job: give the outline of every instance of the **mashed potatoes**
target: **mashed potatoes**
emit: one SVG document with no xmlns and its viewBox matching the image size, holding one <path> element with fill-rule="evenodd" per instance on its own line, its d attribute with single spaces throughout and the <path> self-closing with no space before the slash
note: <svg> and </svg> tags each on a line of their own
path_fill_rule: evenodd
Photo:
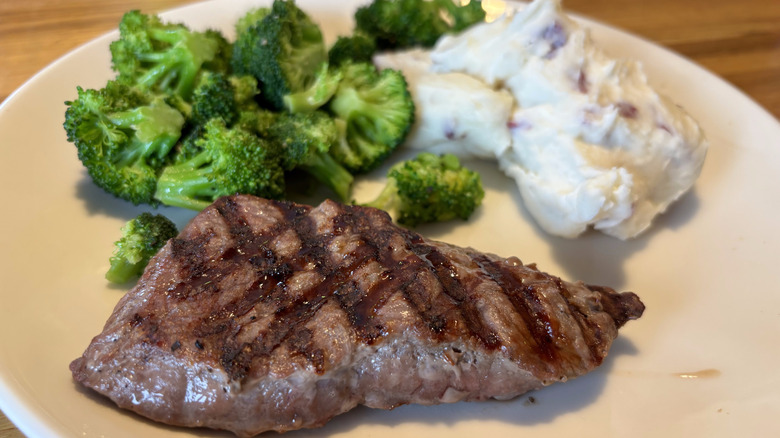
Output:
<svg viewBox="0 0 780 438">
<path fill-rule="evenodd" d="M 376 59 L 378 65 L 399 68 L 406 73 L 419 110 L 418 120 L 408 144 L 412 147 L 469 156 L 496 158 L 501 169 L 516 181 L 526 207 L 544 230 L 558 236 L 574 237 L 591 227 L 622 239 L 632 238 L 648 228 L 653 218 L 690 189 L 701 170 L 708 145 L 700 127 L 685 111 L 651 88 L 638 62 L 612 59 L 595 46 L 587 30 L 563 14 L 559 0 L 536 0 L 518 12 L 510 11 L 493 22 L 477 25 L 458 35 L 443 37 L 433 50 L 381 55 Z"/>
</svg>

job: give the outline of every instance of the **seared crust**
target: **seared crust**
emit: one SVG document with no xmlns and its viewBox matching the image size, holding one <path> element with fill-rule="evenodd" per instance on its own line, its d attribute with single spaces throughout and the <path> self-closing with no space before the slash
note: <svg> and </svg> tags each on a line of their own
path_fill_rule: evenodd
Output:
<svg viewBox="0 0 780 438">
<path fill-rule="evenodd" d="M 170 424 L 227 429 L 245 437 L 268 430 L 283 431 L 319 425 L 359 404 L 388 409 L 406 403 L 430 404 L 463 400 L 504 399 L 588 372 L 601 363 L 622 324 L 641 315 L 645 307 L 633 293 L 618 294 L 610 288 L 565 282 L 513 257 L 508 259 L 429 240 L 395 225 L 383 211 L 326 201 L 316 208 L 241 195 L 222 198 L 201 213 L 153 259 L 137 285 L 119 302 L 104 329 L 70 367 L 76 380 L 141 415 Z"/>
</svg>

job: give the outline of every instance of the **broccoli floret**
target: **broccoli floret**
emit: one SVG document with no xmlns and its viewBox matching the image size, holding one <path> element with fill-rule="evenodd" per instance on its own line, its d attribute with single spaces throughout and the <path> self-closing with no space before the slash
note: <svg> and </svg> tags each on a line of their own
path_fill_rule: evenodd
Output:
<svg viewBox="0 0 780 438">
<path fill-rule="evenodd" d="M 325 105 L 333 96 L 337 90 L 342 77 L 342 71 L 329 69 L 328 63 L 322 63 L 315 75 L 314 81 L 305 89 L 301 91 L 283 96 L 284 107 L 290 112 L 307 112 L 314 111 Z"/>
<path fill-rule="evenodd" d="M 120 38 L 110 44 L 113 68 L 118 74 L 118 79 L 126 83 L 168 94 L 176 94 L 188 101 L 204 65 L 212 69 L 218 66 L 227 67 L 230 49 L 230 45 L 218 31 L 196 32 L 181 24 L 162 22 L 158 16 L 145 14 L 135 10 L 125 13 L 119 24 Z"/>
<path fill-rule="evenodd" d="M 106 279 L 114 283 L 124 283 L 140 275 L 150 260 L 168 240 L 176 236 L 178 232 L 174 223 L 162 214 L 155 215 L 145 212 L 125 223 L 121 230 L 122 234 L 120 239 L 115 242 L 114 252 L 110 259 L 110 266 L 105 275 Z"/>
<path fill-rule="evenodd" d="M 327 61 L 327 55 L 321 30 L 317 24 L 291 0 L 275 0 L 268 15 L 239 34 L 233 46 L 232 65 L 235 74 L 251 74 L 260 81 L 261 98 L 271 110 L 280 110 L 284 108 L 283 96 L 307 89 L 315 79 L 315 73 L 322 64 Z"/>
<path fill-rule="evenodd" d="M 239 111 L 254 111 L 259 109 L 257 105 L 256 98 L 260 93 L 257 80 L 253 76 L 247 75 L 243 75 L 239 76 L 235 75 L 230 75 L 228 78 L 233 89 L 234 99 Z"/>
<path fill-rule="evenodd" d="M 197 210 L 201 210 L 219 197 L 238 193 L 251 194 L 268 198 L 280 198 L 284 192 L 284 173 L 280 163 L 279 152 L 273 144 L 262 139 L 253 133 L 239 127 L 228 128 L 222 119 L 216 118 L 210 120 L 205 126 L 205 133 L 194 143 L 200 150 L 191 158 L 164 168 L 158 179 L 155 198 L 164 204 Z"/>
<path fill-rule="evenodd" d="M 375 200 L 364 205 L 382 209 L 394 213 L 399 224 L 413 227 L 423 223 L 447 221 L 458 218 L 466 221 L 484 199 L 484 192 L 479 174 L 462 166 L 457 157 L 451 154 L 437 155 L 430 153 L 421 153 L 416 158 L 396 164 L 388 171 L 388 183 L 380 194 Z"/>
<path fill-rule="evenodd" d="M 241 111 L 239 114 L 239 118 L 234 126 L 241 128 L 254 133 L 263 138 L 267 137 L 269 128 L 277 119 L 281 113 L 261 108 L 254 110 Z"/>
<path fill-rule="evenodd" d="M 266 7 L 257 7 L 249 10 L 237 20 L 234 26 L 237 38 L 242 35 L 252 26 L 258 23 L 268 15 L 270 14 L 272 8 Z"/>
<path fill-rule="evenodd" d="M 220 31 L 215 29 L 208 29 L 201 34 L 217 43 L 217 51 L 214 57 L 204 62 L 202 66 L 202 70 L 214 72 L 229 73 L 232 71 L 231 63 L 232 53 L 232 42 L 228 41 Z"/>
<path fill-rule="evenodd" d="M 78 96 L 75 101 L 67 101 L 64 125 L 68 140 L 76 146 L 79 158 L 96 184 L 113 195 L 137 204 L 146 203 L 155 204 L 153 197 L 155 190 L 158 170 L 169 162 L 170 152 L 179 139 L 184 122 L 184 117 L 160 98 L 115 81 L 109 81 L 105 87 L 98 90 L 77 88 Z"/>
<path fill-rule="evenodd" d="M 328 52 L 328 63 L 333 68 L 338 67 L 347 62 L 371 62 L 376 49 L 376 43 L 373 38 L 361 32 L 357 32 L 349 36 L 339 36 L 336 41 L 330 48 Z"/>
<path fill-rule="evenodd" d="M 221 118 L 225 121 L 227 125 L 232 125 L 238 117 L 239 110 L 235 97 L 235 93 L 231 83 L 226 75 L 219 73 L 214 73 L 208 72 L 202 76 L 192 95 L 192 101 L 188 115 L 188 122 L 197 125 L 203 125 L 213 118 Z"/>
<path fill-rule="evenodd" d="M 321 111 L 305 113 L 280 113 L 264 131 L 268 139 L 279 144 L 283 152 L 283 164 L 286 170 L 300 169 L 308 173 L 334 191 L 341 201 L 347 201 L 350 196 L 351 187 L 354 179 L 353 175 L 338 163 L 328 152 L 332 146 L 338 142 L 340 133 L 333 119 L 327 114 Z"/>
<path fill-rule="evenodd" d="M 463 6 L 455 4 L 453 0 L 374 0 L 371 4 L 358 8 L 354 16 L 357 30 L 375 38 L 377 47 L 383 50 L 405 48 L 417 46 L 432 47 L 444 33 L 461 31 L 471 25 L 484 20 L 485 13 L 479 0 L 473 0 Z"/>
<path fill-rule="evenodd" d="M 222 118 L 228 126 L 236 122 L 239 117 L 241 111 L 253 111 L 259 109 L 254 99 L 258 93 L 257 82 L 252 76 L 233 76 L 223 73 L 206 71 L 200 78 L 192 94 L 190 101 L 185 101 L 176 95 L 167 97 L 168 102 L 186 117 L 188 127 L 202 126 L 212 118 Z"/>
<path fill-rule="evenodd" d="M 415 107 L 404 77 L 399 71 L 388 69 L 379 71 L 370 63 L 348 63 L 342 66 L 343 77 L 335 95 L 328 104 L 328 108 L 334 115 L 344 131 L 344 141 L 339 142 L 330 152 L 338 162 L 353 174 L 364 173 L 374 169 L 386 159 L 404 140 L 413 123 Z"/>
<path fill-rule="evenodd" d="M 175 158 L 177 163 L 191 158 L 201 150 L 196 144 L 205 131 L 204 127 L 209 120 L 216 118 L 223 119 L 228 127 L 241 123 L 242 117 L 259 110 L 254 98 L 258 92 L 256 79 L 250 76 L 230 76 L 224 73 L 210 72 L 205 72 L 200 78 L 191 98 L 192 102 L 187 102 L 176 96 L 170 96 L 167 100 L 185 116 L 186 120 L 181 139 L 177 147 Z"/>
<path fill-rule="evenodd" d="M 458 33 L 473 25 L 484 21 L 486 16 L 486 12 L 483 8 L 480 0 L 470 0 L 467 4 L 463 5 L 456 4 L 453 0 L 433 0 L 445 13 L 448 17 L 450 21 L 450 28 L 447 32 L 454 33 Z"/>
</svg>

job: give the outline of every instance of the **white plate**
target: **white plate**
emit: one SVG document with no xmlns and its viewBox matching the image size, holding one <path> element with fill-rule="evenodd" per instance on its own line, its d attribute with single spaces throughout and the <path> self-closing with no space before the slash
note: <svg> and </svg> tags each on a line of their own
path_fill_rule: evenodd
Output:
<svg viewBox="0 0 780 438">
<path fill-rule="evenodd" d="M 700 119 L 711 141 L 711 150 L 696 188 L 659 219 L 649 233 L 626 243 L 593 232 L 573 241 L 546 236 L 530 222 L 511 183 L 490 164 L 479 164 L 487 187 L 485 206 L 472 223 L 421 229 L 428 236 L 505 255 L 516 255 L 560 276 L 638 292 L 648 307 L 644 317 L 625 326 L 604 365 L 589 375 L 506 402 L 465 403 L 432 407 L 406 406 L 387 412 L 361 408 L 338 418 L 322 429 L 288 434 L 292 436 L 510 436 L 690 436 L 780 436 L 780 348 L 780 294 L 777 287 L 780 202 L 780 123 L 737 90 L 690 62 L 645 41 L 600 24 L 588 22 L 596 38 L 613 56 L 633 56 L 644 62 L 652 82 Z M 102 277 L 121 223 L 143 210 L 115 199 L 93 186 L 61 129 L 65 100 L 74 98 L 76 85 L 100 88 L 111 75 L 107 44 L 117 35 L 111 34 L 85 45 L 38 74 L 0 107 L 0 176 L 4 198 L 0 228 L 0 409 L 30 437 L 77 436 L 144 437 L 221 434 L 164 427 L 117 409 L 73 383 L 67 366 L 99 331 L 124 289 L 108 285 Z M 251 6 L 249 0 L 195 4 L 166 14 L 200 29 L 211 25 L 229 31 L 236 18 Z M 328 37 L 349 31 L 353 1 L 337 9 L 322 1 L 298 1 L 326 26 Z M 165 209 L 181 226 L 192 213 Z"/>
</svg>

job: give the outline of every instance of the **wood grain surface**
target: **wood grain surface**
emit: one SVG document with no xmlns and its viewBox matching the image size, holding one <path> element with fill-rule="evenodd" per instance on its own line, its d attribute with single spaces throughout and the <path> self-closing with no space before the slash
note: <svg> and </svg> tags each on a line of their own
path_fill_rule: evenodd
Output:
<svg viewBox="0 0 780 438">
<path fill-rule="evenodd" d="M 564 0 L 564 6 L 569 10 L 640 36 L 681 54 L 726 80 L 741 90 L 776 117 L 780 119 L 780 1 L 776 0 L 605 0 Z M 190 3 L 184 0 L 8 0 L 0 2 L 0 103 L 34 74 L 69 51 L 115 28 L 122 14 L 127 10 L 136 9 L 151 13 Z M 0 438 L 13 438 L 24 436 L 0 412 Z"/>
</svg>

